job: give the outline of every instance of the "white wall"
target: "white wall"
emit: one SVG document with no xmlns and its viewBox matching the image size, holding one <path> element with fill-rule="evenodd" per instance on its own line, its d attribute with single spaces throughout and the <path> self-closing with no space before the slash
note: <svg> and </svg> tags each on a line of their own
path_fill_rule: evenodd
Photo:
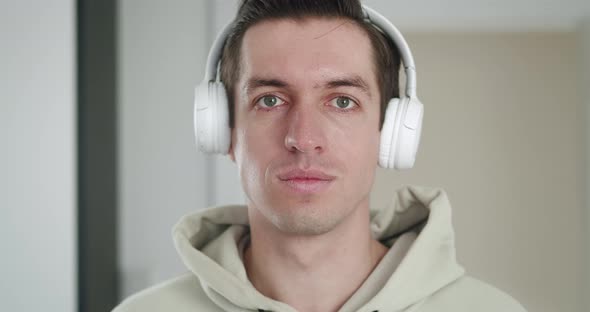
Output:
<svg viewBox="0 0 590 312">
<path fill-rule="evenodd" d="M 77 309 L 76 290 L 76 206 L 75 63 L 75 3 L 70 0 L 45 1 L 41 0 L 4 1 L 0 2 L 0 238 L 0 311 L 39 311 L 72 312 Z"/>
<path fill-rule="evenodd" d="M 205 207 L 211 200 L 212 192 L 206 179 L 209 160 L 197 151 L 192 132 L 193 88 L 201 80 L 208 46 L 212 36 L 209 30 L 207 1 L 181 0 L 171 2 L 156 0 L 121 0 L 119 4 L 119 27 L 118 50 L 119 73 L 118 120 L 120 133 L 118 149 L 119 155 L 119 262 L 122 280 L 122 297 L 175 275 L 185 270 L 174 249 L 171 237 L 171 228 L 182 215 Z"/>
</svg>

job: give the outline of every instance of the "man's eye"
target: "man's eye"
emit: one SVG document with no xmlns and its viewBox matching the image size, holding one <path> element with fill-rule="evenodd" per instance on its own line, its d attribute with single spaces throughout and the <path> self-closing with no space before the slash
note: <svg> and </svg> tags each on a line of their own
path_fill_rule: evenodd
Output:
<svg viewBox="0 0 590 312">
<path fill-rule="evenodd" d="M 333 106 L 340 109 L 346 110 L 354 108 L 357 104 L 356 105 L 355 101 L 348 97 L 340 96 L 342 97 L 337 97 L 331 100 L 330 103 Z"/>
<path fill-rule="evenodd" d="M 270 108 L 281 105 L 285 102 L 283 100 L 276 96 L 271 95 L 267 95 L 260 98 L 256 103 L 257 106 L 264 108 Z"/>
</svg>

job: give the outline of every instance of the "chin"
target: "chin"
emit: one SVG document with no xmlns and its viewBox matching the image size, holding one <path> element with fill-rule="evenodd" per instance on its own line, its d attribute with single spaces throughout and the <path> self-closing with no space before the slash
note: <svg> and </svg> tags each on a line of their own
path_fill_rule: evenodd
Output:
<svg viewBox="0 0 590 312">
<path fill-rule="evenodd" d="M 333 203 L 328 203 L 311 198 L 299 198 L 296 200 L 285 201 L 284 197 L 276 205 L 272 205 L 263 208 L 261 212 L 267 219 L 271 223 L 280 231 L 287 234 L 298 235 L 320 235 L 329 232 L 338 226 L 348 216 L 351 209 L 343 210 L 345 205 Z"/>
</svg>

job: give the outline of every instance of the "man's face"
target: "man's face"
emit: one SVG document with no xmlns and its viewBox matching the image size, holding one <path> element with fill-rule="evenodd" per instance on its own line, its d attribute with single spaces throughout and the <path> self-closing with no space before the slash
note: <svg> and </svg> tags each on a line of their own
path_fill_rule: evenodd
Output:
<svg viewBox="0 0 590 312">
<path fill-rule="evenodd" d="M 244 36 L 241 51 L 241 73 L 235 89 L 235 127 L 232 132 L 231 156 L 238 166 L 243 187 L 248 199 L 249 209 L 255 209 L 282 232 L 310 235 L 328 232 L 339 224 L 356 209 L 368 206 L 368 199 L 377 163 L 379 142 L 379 94 L 369 38 L 359 26 L 350 21 L 342 19 L 309 18 L 302 21 L 283 19 L 260 22 L 247 30 Z"/>
</svg>

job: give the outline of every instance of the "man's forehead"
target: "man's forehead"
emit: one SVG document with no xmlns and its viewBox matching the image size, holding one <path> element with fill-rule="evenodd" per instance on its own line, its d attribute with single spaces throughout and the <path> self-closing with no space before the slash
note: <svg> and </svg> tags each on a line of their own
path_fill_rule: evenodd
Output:
<svg viewBox="0 0 590 312">
<path fill-rule="evenodd" d="M 303 21 L 288 19 L 282 19 L 265 21 L 255 25 L 246 32 L 242 45 L 241 58 L 241 83 L 242 87 L 256 86 L 256 80 L 269 80 L 273 79 L 290 84 L 294 81 L 303 80 L 308 84 L 318 87 L 346 82 L 367 88 L 376 81 L 371 44 L 367 34 L 357 25 L 347 19 L 325 18 L 310 18 Z"/>
<path fill-rule="evenodd" d="M 315 40 L 334 33 L 343 32 L 349 34 L 354 32 L 363 35 L 364 31 L 354 20 L 344 17 L 338 17 L 309 16 L 300 18 L 291 17 L 266 19 L 258 22 L 249 27 L 245 33 L 245 38 L 250 34 L 260 32 L 267 34 L 279 33 L 280 34 L 287 32 L 311 39 Z M 291 36 L 289 39 L 293 39 Z"/>
</svg>

